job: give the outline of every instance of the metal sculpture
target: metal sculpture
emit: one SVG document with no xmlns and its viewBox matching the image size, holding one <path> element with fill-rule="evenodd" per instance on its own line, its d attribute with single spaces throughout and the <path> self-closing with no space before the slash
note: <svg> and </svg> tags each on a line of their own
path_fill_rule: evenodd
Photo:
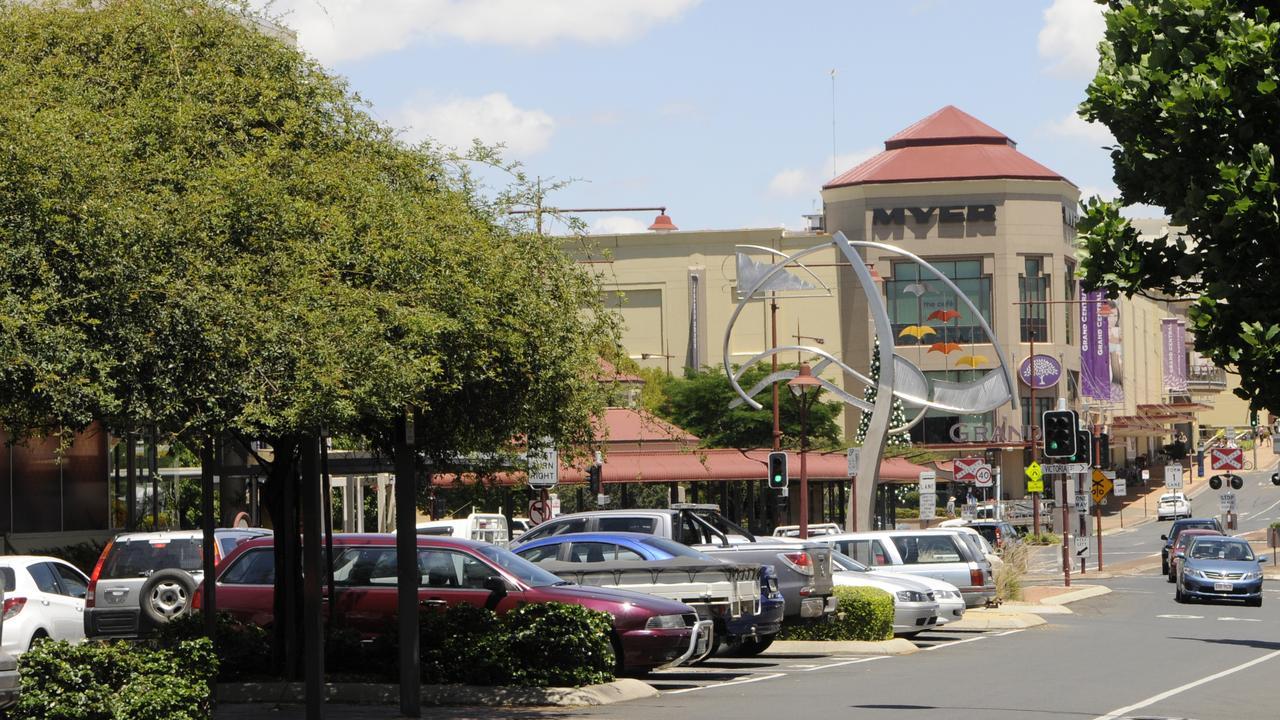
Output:
<svg viewBox="0 0 1280 720">
<path fill-rule="evenodd" d="M 877 242 L 848 240 L 842 232 L 835 233 L 830 241 L 787 255 L 768 248 L 740 246 L 745 249 L 763 250 L 783 259 L 772 265 L 759 264 L 739 251 L 737 260 L 739 301 L 726 326 L 722 355 L 726 373 L 737 396 L 730 407 L 745 403 L 756 409 L 763 407 L 752 398 L 773 383 L 797 377 L 797 370 L 780 370 L 769 375 L 747 391 L 739 385 L 742 375 L 757 363 L 783 352 L 807 353 L 822 359 L 811 370 L 824 389 L 845 403 L 872 414 L 858 467 L 857 506 L 864 514 L 862 527 L 872 527 L 873 500 L 887 435 L 906 431 L 920 422 L 930 408 L 953 414 L 977 414 L 991 411 L 1007 403 L 1017 409 L 1017 396 L 1008 363 L 993 331 L 970 300 L 951 280 L 919 257 L 898 247 Z M 730 363 L 730 342 L 734 326 L 748 302 L 781 291 L 828 289 L 802 261 L 806 257 L 835 246 L 848 261 L 866 299 L 877 337 L 893 339 L 892 325 L 883 299 L 868 268 L 854 248 L 875 248 L 915 262 L 921 270 L 952 291 L 963 302 L 990 341 L 999 365 L 969 383 L 928 379 L 918 366 L 893 351 L 893 341 L 880 343 L 880 376 L 876 382 L 821 348 L 796 344 L 774 347 L 753 356 L 735 370 Z M 878 391 L 873 405 L 819 376 L 828 366 L 834 366 L 866 385 L 876 384 Z M 919 410 L 904 426 L 889 428 L 893 398 Z M 812 277 L 817 285 L 786 270 L 793 265 Z M 903 331 L 921 338 L 920 328 L 933 332 L 928 326 L 910 326 Z M 845 515 L 850 528 L 854 519 L 851 511 Z M 924 283 L 915 283 L 922 291 L 930 287 Z"/>
</svg>

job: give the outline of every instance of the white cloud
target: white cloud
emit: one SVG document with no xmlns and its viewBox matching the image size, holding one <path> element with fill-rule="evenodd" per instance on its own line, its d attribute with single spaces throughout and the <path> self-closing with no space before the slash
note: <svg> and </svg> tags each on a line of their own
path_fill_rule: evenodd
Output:
<svg viewBox="0 0 1280 720">
<path fill-rule="evenodd" d="M 488 144 L 504 143 L 512 155 L 522 158 L 547 148 L 555 129 L 555 120 L 543 110 L 518 108 L 504 93 L 491 93 L 481 97 L 452 99 L 441 103 L 422 106 L 406 105 L 392 116 L 393 124 L 404 129 L 405 138 L 410 141 L 418 141 L 429 137 L 447 145 L 462 149 L 468 148 L 475 137 Z"/>
<path fill-rule="evenodd" d="M 816 196 L 821 190 L 823 184 L 838 175 L 843 173 L 877 154 L 881 151 L 881 147 L 869 147 L 850 153 L 837 155 L 834 164 L 829 156 L 821 167 L 784 169 L 773 176 L 768 185 L 768 191 L 771 195 L 783 197 Z"/>
<path fill-rule="evenodd" d="M 1096 195 L 1107 201 L 1114 200 L 1118 198 L 1119 193 L 1118 189 L 1110 185 L 1102 187 L 1088 185 L 1080 186 L 1080 199 L 1082 202 Z"/>
<path fill-rule="evenodd" d="M 618 215 L 620 216 L 606 216 L 598 218 L 591 223 L 589 232 L 594 235 L 615 234 L 630 234 L 647 232 L 649 224 L 634 217 Z"/>
<path fill-rule="evenodd" d="M 1071 113 L 1058 121 L 1049 123 L 1046 128 L 1051 134 L 1065 138 L 1082 140 L 1099 145 L 1110 145 L 1115 144 L 1115 140 L 1108 128 L 1100 123 L 1086 121 L 1075 113 Z"/>
<path fill-rule="evenodd" d="M 675 20 L 700 0 L 527 0 L 276 0 L 253 0 L 260 6 L 268 6 L 273 13 L 281 13 L 285 24 L 297 30 L 301 46 L 324 62 L 356 59 L 399 50 L 420 39 L 451 38 L 478 44 L 536 47 L 566 40 L 597 44 L 617 44 L 641 36 L 655 25 Z"/>
<path fill-rule="evenodd" d="M 1091 76 L 1096 70 L 1098 59 L 1097 45 L 1103 36 L 1105 26 L 1102 14 L 1102 7 L 1091 0 L 1053 0 L 1052 5 L 1044 11 L 1044 24 L 1038 36 L 1038 49 L 1040 56 L 1051 63 L 1048 69 L 1053 74 L 1074 78 Z"/>
</svg>

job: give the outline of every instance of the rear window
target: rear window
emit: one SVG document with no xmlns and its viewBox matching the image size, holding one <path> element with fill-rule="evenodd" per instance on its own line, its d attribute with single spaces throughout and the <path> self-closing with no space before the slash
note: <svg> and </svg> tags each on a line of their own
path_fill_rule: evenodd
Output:
<svg viewBox="0 0 1280 720">
<path fill-rule="evenodd" d="M 13 569 L 9 567 L 0 567 L 0 580 L 3 580 L 4 592 L 11 592 L 15 590 L 16 586 L 16 582 Z"/>
<path fill-rule="evenodd" d="M 664 552 L 674 557 L 683 557 L 694 558 L 702 560 L 712 560 L 715 559 L 705 553 L 665 538 L 655 536 L 642 539 L 639 542 Z"/>
<path fill-rule="evenodd" d="M 892 537 L 892 541 L 897 548 L 905 564 L 929 564 L 964 562 L 965 557 L 956 543 L 955 536 L 938 534 L 938 535 L 900 536 Z"/>
<path fill-rule="evenodd" d="M 201 539 L 139 540 L 114 543 L 102 568 L 101 579 L 120 579 L 144 577 L 155 571 L 174 568 L 196 573 L 202 569 Z"/>
<path fill-rule="evenodd" d="M 656 533 L 656 519 L 652 517 L 608 516 L 603 516 L 598 519 L 598 529 L 602 532 L 630 532 L 652 534 Z"/>
</svg>

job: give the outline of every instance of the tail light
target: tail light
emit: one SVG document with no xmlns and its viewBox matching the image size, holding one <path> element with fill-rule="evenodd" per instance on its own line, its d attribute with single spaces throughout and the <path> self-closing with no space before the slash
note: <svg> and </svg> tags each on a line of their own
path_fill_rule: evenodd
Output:
<svg viewBox="0 0 1280 720">
<path fill-rule="evenodd" d="M 192 594 L 191 601 L 191 607 L 193 610 L 197 610 L 201 609 L 203 582 L 201 582 L 196 587 Z"/>
<path fill-rule="evenodd" d="M 814 573 L 814 567 L 809 553 L 805 551 L 797 551 L 795 552 L 779 553 L 778 556 L 786 565 L 795 571 L 807 576 L 812 576 Z"/>
<path fill-rule="evenodd" d="M 981 568 L 977 567 L 971 567 L 970 572 L 970 582 L 971 586 L 979 587 L 984 585 L 984 574 Z"/>
<path fill-rule="evenodd" d="M 95 608 L 96 585 L 98 581 L 105 561 L 112 549 L 114 539 L 108 541 L 94 567 L 86 590 L 85 603 L 86 608 Z"/>
<path fill-rule="evenodd" d="M 3 607 L 3 612 L 0 616 L 0 620 L 8 620 L 17 615 L 23 608 L 28 600 L 24 597 L 9 597 L 4 600 Z"/>
</svg>

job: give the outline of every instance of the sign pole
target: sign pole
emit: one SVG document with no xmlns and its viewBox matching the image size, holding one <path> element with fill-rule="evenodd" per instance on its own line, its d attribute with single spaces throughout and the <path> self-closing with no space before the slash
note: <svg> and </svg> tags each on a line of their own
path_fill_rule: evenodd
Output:
<svg viewBox="0 0 1280 720">
<path fill-rule="evenodd" d="M 1066 502 L 1068 495 L 1068 474 L 1061 474 L 1062 480 L 1062 550 L 1064 587 L 1071 587 L 1071 569 L 1069 545 L 1070 541 L 1070 504 Z"/>
</svg>

